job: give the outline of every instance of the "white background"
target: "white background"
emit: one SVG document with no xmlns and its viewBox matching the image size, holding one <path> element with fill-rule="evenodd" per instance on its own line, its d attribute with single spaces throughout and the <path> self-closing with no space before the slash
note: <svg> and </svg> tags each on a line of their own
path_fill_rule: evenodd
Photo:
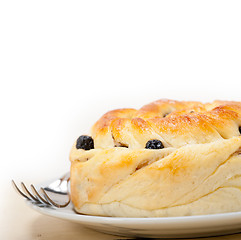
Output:
<svg viewBox="0 0 241 240">
<path fill-rule="evenodd" d="M 0 1 L 0 102 L 1 106 L 0 143 L 1 158 L 0 175 L 1 193 L 7 193 L 12 178 L 29 182 L 48 179 L 66 172 L 69 168 L 68 154 L 72 144 L 78 136 L 88 132 L 91 126 L 103 113 L 114 108 L 129 107 L 139 108 L 144 104 L 162 98 L 189 100 L 211 101 L 215 99 L 234 100 L 241 101 L 241 1 L 235 1 L 123 1 L 43 1 L 7 1 Z M 6 207 L 1 203 L 1 209 Z"/>
</svg>

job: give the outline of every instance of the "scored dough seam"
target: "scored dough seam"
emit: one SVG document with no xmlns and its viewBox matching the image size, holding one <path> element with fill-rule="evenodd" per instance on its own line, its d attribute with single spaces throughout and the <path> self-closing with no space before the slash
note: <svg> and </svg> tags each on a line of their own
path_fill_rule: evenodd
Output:
<svg viewBox="0 0 241 240">
<path fill-rule="evenodd" d="M 230 159 L 234 153 L 233 153 L 231 154 L 230 154 L 228 158 L 222 163 L 218 165 L 216 169 L 208 176 L 204 179 L 203 180 L 199 185 L 192 189 L 188 192 L 183 195 L 172 204 L 174 204 L 180 200 L 185 196 L 189 194 L 189 193 L 194 191 L 202 185 L 209 180 L 209 178 L 213 176 L 219 169 L 221 167 L 227 163 Z M 179 205 L 175 205 L 173 206 L 177 206 Z"/>
<path fill-rule="evenodd" d="M 136 166 L 135 170 L 123 179 L 121 179 L 117 182 L 108 188 L 103 194 L 104 194 L 111 190 L 113 187 L 118 185 L 122 183 L 121 182 L 125 181 L 128 178 L 137 172 L 147 167 L 155 162 L 159 161 L 159 160 L 163 159 L 173 153 L 174 152 L 171 152 L 165 156 L 161 158 L 159 157 L 161 156 L 157 156 L 156 159 L 157 160 L 151 161 L 152 160 L 148 161 L 151 162 L 151 163 L 144 166 L 139 169 L 137 169 L 140 164 L 140 163 Z M 151 158 L 154 159 L 154 158 L 155 157 Z"/>
<path fill-rule="evenodd" d="M 231 188 L 237 189 L 241 191 L 241 186 L 221 186 L 210 192 L 206 194 L 205 194 L 198 199 L 196 199 L 185 204 L 181 204 L 169 207 L 158 208 L 151 210 L 144 210 L 145 211 L 151 212 L 155 211 L 160 210 L 170 209 L 174 207 L 178 207 L 185 206 L 200 200 L 205 197 L 210 195 L 216 192 L 221 189 L 233 189 Z M 121 201 L 112 201 L 108 203 L 91 203 L 85 202 L 87 203 L 83 204 L 81 208 L 86 205 L 99 205 L 103 206 L 112 204 L 113 203 L 119 203 L 119 204 L 128 206 L 128 207 L 140 210 L 143 210 L 143 209 L 142 208 L 134 207 L 132 205 L 125 203 L 124 203 Z"/>
</svg>

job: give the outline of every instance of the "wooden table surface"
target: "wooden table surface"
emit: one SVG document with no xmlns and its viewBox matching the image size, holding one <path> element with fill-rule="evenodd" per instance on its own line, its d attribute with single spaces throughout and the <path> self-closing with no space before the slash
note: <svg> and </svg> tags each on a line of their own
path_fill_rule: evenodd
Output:
<svg viewBox="0 0 241 240">
<path fill-rule="evenodd" d="M 7 187 L 4 191 L 5 198 L 1 198 L 1 209 L 0 222 L 0 239 L 13 240 L 17 239 L 20 240 L 75 240 L 79 239 L 90 240 L 106 240 L 129 239 L 122 237 L 109 235 L 100 233 L 93 230 L 88 229 L 84 227 L 79 224 L 66 221 L 59 219 L 46 216 L 34 211 L 27 206 L 22 198 L 15 193 L 14 189 Z M 241 239 L 241 234 L 234 234 L 225 236 L 205 238 L 200 238 L 203 240 L 235 240 Z M 9 186 L 12 184 L 8 181 Z"/>
</svg>

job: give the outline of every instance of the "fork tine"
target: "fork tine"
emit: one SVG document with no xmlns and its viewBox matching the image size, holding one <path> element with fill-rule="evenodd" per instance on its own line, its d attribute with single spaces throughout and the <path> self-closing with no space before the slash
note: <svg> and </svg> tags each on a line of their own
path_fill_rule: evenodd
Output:
<svg viewBox="0 0 241 240">
<path fill-rule="evenodd" d="M 33 192 L 34 192 L 40 202 L 41 201 L 43 203 L 47 204 L 48 205 L 52 205 L 43 198 L 42 197 L 38 192 L 35 187 L 31 184 L 31 188 Z"/>
<path fill-rule="evenodd" d="M 42 187 L 41 190 L 46 198 L 51 204 L 52 205 L 56 207 L 61 208 L 66 207 L 70 202 L 70 197 L 68 201 L 68 202 L 62 205 L 60 204 L 55 203 L 48 195 L 44 189 Z"/>
<path fill-rule="evenodd" d="M 32 200 L 27 196 L 19 189 L 13 179 L 12 182 L 12 183 L 16 191 L 22 196 L 29 200 Z"/>
<path fill-rule="evenodd" d="M 28 194 L 30 198 L 31 199 L 37 202 L 40 202 L 36 197 L 32 195 L 33 194 L 29 192 L 29 191 L 23 182 L 21 182 L 21 185 L 26 194 Z"/>
<path fill-rule="evenodd" d="M 53 206 L 59 208 L 63 208 L 67 206 L 70 202 L 71 201 L 70 198 L 69 193 L 67 188 L 66 193 L 62 188 L 62 186 L 66 186 L 61 184 L 64 183 L 66 180 L 66 184 L 68 184 L 69 180 L 70 180 L 69 173 L 66 174 L 58 180 L 60 182 L 58 185 L 59 188 L 61 185 L 61 191 L 56 191 L 59 195 L 60 194 L 68 195 L 68 200 L 66 203 L 62 204 L 58 204 L 58 200 L 52 200 L 46 192 L 47 190 L 45 192 L 45 188 L 41 188 L 42 193 L 41 195 L 39 190 L 38 192 L 37 190 L 32 183 L 30 186 L 31 187 L 31 191 L 29 190 L 23 182 L 21 182 L 21 188 L 18 187 L 16 183 L 15 183 L 13 179 L 12 182 L 13 186 L 18 193 L 22 196 L 28 200 L 36 202 L 38 204 L 49 206 Z M 56 185 L 55 188 L 50 188 L 50 192 L 52 192 L 54 193 L 55 191 Z"/>
</svg>

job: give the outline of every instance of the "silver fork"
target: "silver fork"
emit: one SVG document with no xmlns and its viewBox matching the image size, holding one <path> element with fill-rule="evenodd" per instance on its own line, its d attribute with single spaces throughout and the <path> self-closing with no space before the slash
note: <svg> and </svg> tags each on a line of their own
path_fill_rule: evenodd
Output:
<svg viewBox="0 0 241 240">
<path fill-rule="evenodd" d="M 62 208 L 67 206 L 70 202 L 70 198 L 68 190 L 68 183 L 70 179 L 70 174 L 69 172 L 64 175 L 58 179 L 54 181 L 47 186 L 45 187 L 41 187 L 39 191 L 35 188 L 33 184 L 30 185 L 32 191 L 29 191 L 25 184 L 21 181 L 22 192 L 20 189 L 12 179 L 12 182 L 13 186 L 18 193 L 22 196 L 28 200 L 41 205 L 44 206 L 53 206 L 58 208 Z M 63 195 L 67 196 L 68 197 L 68 201 L 66 203 L 62 204 L 58 203 Z M 48 195 L 51 194 L 54 196 L 55 200 L 52 200 L 54 199 Z M 40 192 L 41 190 L 42 194 Z M 49 192 L 48 194 L 46 193 Z"/>
</svg>

